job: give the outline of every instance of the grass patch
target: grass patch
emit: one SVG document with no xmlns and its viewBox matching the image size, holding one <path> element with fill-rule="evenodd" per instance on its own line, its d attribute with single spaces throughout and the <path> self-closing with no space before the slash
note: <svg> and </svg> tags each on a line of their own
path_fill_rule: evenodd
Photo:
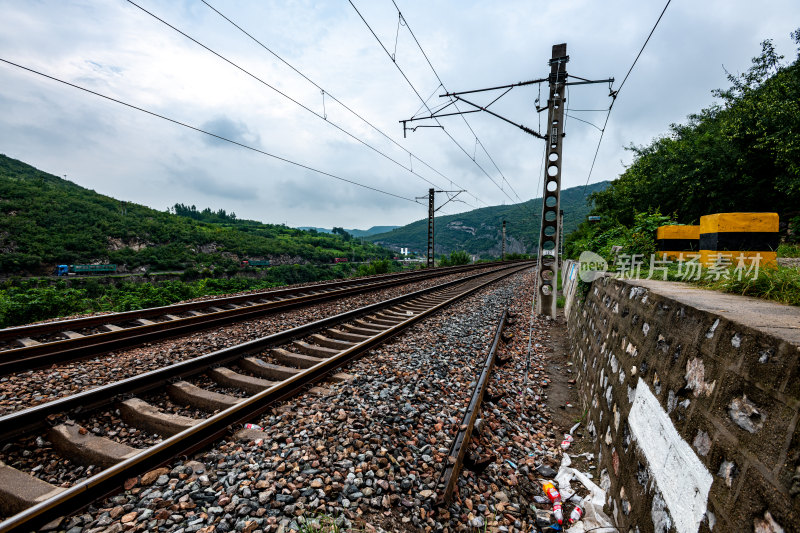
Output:
<svg viewBox="0 0 800 533">
<path fill-rule="evenodd" d="M 357 532 L 362 532 L 366 530 L 352 527 L 345 527 L 341 518 L 336 518 L 329 515 L 321 514 L 315 514 L 312 516 L 300 517 L 298 520 L 300 529 L 299 530 L 300 533 L 332 533 Z"/>
<path fill-rule="evenodd" d="M 677 265 L 673 264 L 667 270 L 666 277 L 667 281 L 681 281 L 694 284 L 703 288 L 765 299 L 789 305 L 800 306 L 800 269 L 791 267 L 763 268 L 758 270 L 758 274 L 755 278 L 752 273 L 744 273 L 740 275 L 733 268 L 720 272 L 718 277 L 710 275 L 710 271 L 704 267 L 700 279 L 686 279 L 685 273 L 679 273 Z M 655 270 L 651 272 L 648 268 L 643 268 L 639 274 L 639 279 L 645 279 L 664 280 L 664 270 Z"/>
<path fill-rule="evenodd" d="M 784 243 L 779 245 L 777 252 L 778 257 L 785 258 L 796 258 L 800 257 L 800 244 L 792 244 Z"/>
<path fill-rule="evenodd" d="M 726 292 L 772 300 L 784 304 L 800 306 L 800 269 L 780 266 L 776 269 L 767 269 L 761 270 L 756 278 L 745 276 L 740 280 L 732 276 L 727 279 L 711 280 L 703 279 L 695 283 L 703 287 Z"/>
</svg>

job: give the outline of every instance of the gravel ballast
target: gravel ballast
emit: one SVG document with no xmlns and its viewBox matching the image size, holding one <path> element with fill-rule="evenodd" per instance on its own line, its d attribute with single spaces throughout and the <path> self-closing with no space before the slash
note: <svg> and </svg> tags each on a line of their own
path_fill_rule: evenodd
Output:
<svg viewBox="0 0 800 533">
<path fill-rule="evenodd" d="M 344 368 L 355 380 L 329 385 L 328 396 L 305 394 L 273 408 L 254 423 L 266 428 L 259 440 L 241 441 L 229 438 L 188 461 L 174 463 L 127 482 L 125 492 L 90 507 L 85 513 L 66 518 L 59 528 L 70 533 L 138 531 L 223 532 L 330 531 L 334 529 L 308 529 L 308 523 L 334 523 L 349 531 L 530 531 L 538 513 L 541 521 L 548 518 L 539 481 L 559 465 L 561 435 L 554 424 L 547 403 L 548 380 L 546 367 L 551 321 L 534 319 L 530 371 L 523 395 L 533 274 L 530 269 L 498 283 L 429 318 Z M 435 506 L 439 479 L 502 311 L 507 306 L 514 316 L 497 353 L 512 360 L 494 370 L 489 384 L 493 402 L 485 402 L 471 441 L 470 454 L 491 461 L 482 472 L 462 471 L 452 504 L 446 508 Z"/>
<path fill-rule="evenodd" d="M 0 377 L 0 416 L 93 388 L 201 355 L 275 333 L 350 310 L 473 274 L 472 272 L 451 275 L 353 296 L 309 307 L 292 310 L 236 324 L 114 352 L 90 359 L 58 365 L 48 368 L 22 372 Z"/>
</svg>

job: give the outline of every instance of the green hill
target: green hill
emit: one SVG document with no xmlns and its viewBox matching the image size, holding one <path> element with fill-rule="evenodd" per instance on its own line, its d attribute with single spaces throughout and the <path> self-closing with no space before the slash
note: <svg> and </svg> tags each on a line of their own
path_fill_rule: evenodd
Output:
<svg viewBox="0 0 800 533">
<path fill-rule="evenodd" d="M 96 263 L 108 262 L 119 265 L 120 271 L 169 270 L 206 265 L 234 269 L 242 259 L 271 259 L 275 264 L 296 263 L 329 263 L 336 257 L 344 256 L 358 260 L 389 257 L 389 251 L 368 243 L 362 245 L 350 237 L 306 232 L 284 226 L 238 219 L 222 210 L 216 213 L 176 204 L 173 214 L 105 196 L 0 154 L 0 274 L 51 273 L 55 264 Z"/>
<path fill-rule="evenodd" d="M 373 226 L 366 230 L 354 229 L 345 229 L 345 231 L 355 237 L 364 237 L 393 230 L 400 226 Z M 322 233 L 333 233 L 332 229 L 317 227 L 298 227 L 297 229 L 308 231 L 313 230 Z"/>
<path fill-rule="evenodd" d="M 471 254 L 483 257 L 500 256 L 502 221 L 507 221 L 507 253 L 533 253 L 538 245 L 542 201 L 540 197 L 520 204 L 487 207 L 455 215 L 437 216 L 435 220 L 435 250 L 437 254 L 448 254 L 455 250 L 464 250 Z M 423 254 L 427 247 L 427 219 L 423 219 L 391 231 L 367 237 L 366 240 L 394 249 L 405 247 Z M 564 229 L 567 234 L 576 229 L 580 223 L 586 219 L 591 207 L 586 201 L 583 187 L 573 187 L 561 191 L 561 208 L 564 212 Z M 609 181 L 589 185 L 586 189 L 586 195 L 607 189 Z"/>
</svg>

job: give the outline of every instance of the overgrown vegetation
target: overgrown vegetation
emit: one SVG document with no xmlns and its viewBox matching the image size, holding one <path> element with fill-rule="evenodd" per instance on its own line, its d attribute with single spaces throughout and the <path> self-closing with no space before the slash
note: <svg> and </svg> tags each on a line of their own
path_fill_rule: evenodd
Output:
<svg viewBox="0 0 800 533">
<path fill-rule="evenodd" d="M 261 290 L 282 285 L 344 278 L 354 275 L 366 275 L 386 272 L 396 268 L 388 259 L 369 264 L 355 265 L 345 263 L 332 265 L 284 265 L 271 268 L 264 272 L 265 277 L 257 279 L 239 277 L 190 279 L 184 275 L 181 280 L 109 283 L 95 278 L 74 278 L 53 283 L 46 279 L 13 279 L 0 283 L 0 328 L 8 327 L 62 316 L 105 311 L 124 311 L 171 304 L 179 301 L 211 295 L 219 295 L 251 290 Z"/>
<path fill-rule="evenodd" d="M 471 264 L 471 258 L 469 254 L 465 251 L 462 250 L 452 251 L 449 257 L 442 257 L 439 263 L 439 266 L 443 267 L 463 265 Z"/>
<path fill-rule="evenodd" d="M 124 266 L 127 270 L 146 269 L 153 271 L 174 270 L 211 265 L 234 272 L 242 259 L 279 259 L 283 262 L 300 263 L 331 263 L 335 257 L 346 257 L 352 261 L 389 258 L 392 252 L 369 243 L 362 243 L 348 236 L 305 232 L 283 226 L 238 219 L 235 214 L 177 204 L 165 212 L 101 195 L 16 160 L 0 154 L 0 274 L 43 274 L 52 272 L 54 264 L 95 263 L 108 262 Z"/>
<path fill-rule="evenodd" d="M 631 276 L 630 272 L 625 273 L 625 277 L 637 277 L 641 279 L 680 281 L 691 283 L 705 288 L 747 296 L 763 298 L 790 305 L 800 305 L 800 269 L 780 266 L 776 268 L 759 268 L 756 276 L 755 270 L 737 272 L 735 265 L 729 268 L 713 269 L 703 268 L 699 273 L 691 271 L 684 266 L 682 271 L 675 262 L 666 268 L 650 269 L 647 259 L 636 276 Z M 589 283 L 580 282 L 579 289 L 583 291 L 585 295 L 589 288 Z M 745 266 L 750 267 L 749 261 Z"/>
<path fill-rule="evenodd" d="M 589 200 L 595 204 L 591 214 L 603 217 L 599 223 L 585 222 L 567 238 L 565 252 L 574 258 L 585 248 L 606 255 L 611 245 L 621 244 L 627 253 L 640 253 L 648 247 L 638 239 L 642 224 L 657 220 L 663 214 L 665 221 L 696 225 L 702 215 L 720 212 L 778 212 L 784 224 L 784 238 L 791 242 L 800 242 L 800 60 L 800 55 L 790 64 L 784 64 L 770 40 L 762 42 L 762 53 L 753 59 L 751 68 L 741 75 L 729 75 L 731 88 L 714 91 L 720 102 L 691 116 L 686 124 L 672 124 L 669 134 L 656 139 L 647 146 L 629 148 L 634 154 L 634 161 L 620 177 L 603 190 L 592 193 Z M 800 29 L 791 35 L 800 45 Z"/>
<path fill-rule="evenodd" d="M 800 257 L 800 53 L 789 65 L 777 54 L 771 41 L 767 40 L 748 71 L 739 75 L 729 74 L 730 88 L 713 91 L 719 102 L 691 116 L 686 124 L 672 124 L 669 133 L 642 147 L 630 146 L 635 160 L 620 177 L 603 190 L 591 194 L 592 214 L 601 217 L 599 222 L 584 222 L 566 239 L 565 254 L 575 259 L 585 249 L 595 252 L 611 260 L 613 246 L 620 246 L 624 255 L 642 254 L 646 263 L 656 250 L 655 229 L 664 224 L 697 224 L 702 215 L 720 212 L 779 212 L 783 242 L 777 250 L 779 257 Z M 776 269 L 761 269 L 757 278 L 728 275 L 691 281 L 702 286 L 723 291 L 766 298 L 793 305 L 800 305 L 800 269 L 780 267 Z M 795 42 L 800 46 L 800 29 L 791 34 Z M 672 268 L 669 279 L 681 279 Z"/>
</svg>

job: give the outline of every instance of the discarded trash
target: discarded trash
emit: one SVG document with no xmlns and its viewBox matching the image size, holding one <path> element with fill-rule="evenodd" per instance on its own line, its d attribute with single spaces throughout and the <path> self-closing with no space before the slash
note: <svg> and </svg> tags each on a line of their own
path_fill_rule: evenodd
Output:
<svg viewBox="0 0 800 533">
<path fill-rule="evenodd" d="M 574 439 L 571 434 L 565 434 L 564 437 L 565 437 L 563 441 L 561 443 L 561 448 L 565 450 L 570 447 L 571 443 L 575 440 Z"/>
<path fill-rule="evenodd" d="M 553 513 L 555 518 L 559 525 L 563 525 L 563 517 L 562 504 L 559 498 L 559 500 L 553 502 Z"/>
<path fill-rule="evenodd" d="M 552 503 L 559 502 L 561 501 L 561 496 L 559 492 L 555 487 L 553 483 L 548 481 L 542 484 L 543 490 Z"/>
<path fill-rule="evenodd" d="M 614 531 L 618 531 L 609 517 L 602 511 L 606 498 L 605 491 L 589 479 L 589 475 L 572 468 L 570 456 L 565 453 L 562 457 L 562 462 L 556 480 L 560 488 L 565 491 L 570 489 L 570 482 L 573 478 L 577 480 L 591 493 L 583 499 L 580 505 L 583 515 L 581 520 L 568 528 L 567 533 L 582 533 L 591 531 L 595 533 L 610 533 Z"/>
<path fill-rule="evenodd" d="M 570 436 L 580 425 L 580 422 L 578 422 L 572 426 L 569 431 Z"/>
<path fill-rule="evenodd" d="M 510 466 L 516 470 L 517 469 L 517 465 L 511 461 L 507 459 L 506 460 L 506 461 Z"/>
<path fill-rule="evenodd" d="M 244 424 L 244 429 L 248 429 L 262 431 L 264 430 L 264 428 L 260 426 L 255 424 L 247 423 L 248 424 Z"/>
<path fill-rule="evenodd" d="M 582 501 L 581 504 L 576 505 L 572 511 L 569 517 L 569 522 L 568 522 L 570 526 L 576 522 L 580 520 L 583 514 L 583 510 L 581 507 Z"/>
</svg>

